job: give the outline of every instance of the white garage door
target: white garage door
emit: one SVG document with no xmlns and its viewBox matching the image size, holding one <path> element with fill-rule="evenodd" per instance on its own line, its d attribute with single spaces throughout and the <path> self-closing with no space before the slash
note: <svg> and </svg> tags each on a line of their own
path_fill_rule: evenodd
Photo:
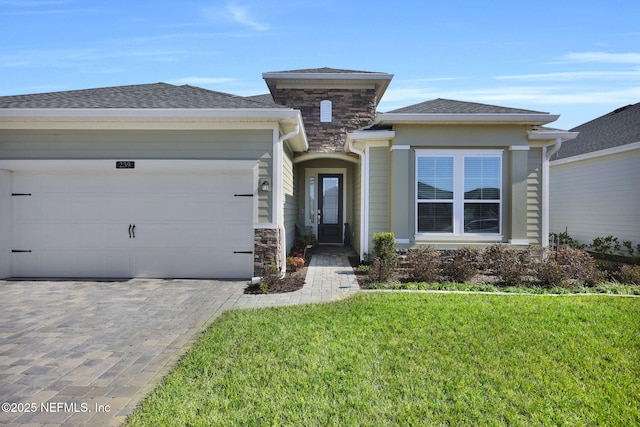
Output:
<svg viewBox="0 0 640 427">
<path fill-rule="evenodd" d="M 13 237 L 11 271 L 13 277 L 87 277 L 220 278 L 246 278 L 252 276 L 253 268 L 253 181 L 252 170 L 226 170 L 166 173 L 138 171 L 134 169 L 103 172 L 44 173 L 14 172 L 12 176 L 12 205 Z"/>
</svg>

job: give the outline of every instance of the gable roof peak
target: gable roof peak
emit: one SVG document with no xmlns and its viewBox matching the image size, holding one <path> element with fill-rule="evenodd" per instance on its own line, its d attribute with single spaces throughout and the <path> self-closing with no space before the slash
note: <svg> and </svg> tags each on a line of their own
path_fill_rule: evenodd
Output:
<svg viewBox="0 0 640 427">
<path fill-rule="evenodd" d="M 300 69 L 295 70 L 283 71 L 278 71 L 262 73 L 267 75 L 274 74 L 387 74 L 385 73 L 376 72 L 368 71 L 352 70 L 344 69 L 339 69 L 328 67 L 322 67 L 318 68 Z"/>
<path fill-rule="evenodd" d="M 533 114 L 549 114 L 545 112 L 500 106 L 482 103 L 454 100 L 443 98 L 437 98 L 435 99 L 389 111 L 388 113 L 397 114 Z"/>
</svg>

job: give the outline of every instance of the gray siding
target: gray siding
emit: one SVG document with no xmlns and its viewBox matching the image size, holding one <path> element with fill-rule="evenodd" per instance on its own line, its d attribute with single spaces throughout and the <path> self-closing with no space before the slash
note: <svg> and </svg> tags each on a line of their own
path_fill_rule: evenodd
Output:
<svg viewBox="0 0 640 427">
<path fill-rule="evenodd" d="M 296 237 L 296 226 L 298 214 L 296 189 L 294 185 L 294 176 L 293 153 L 285 143 L 283 163 L 283 191 L 284 213 L 284 224 L 286 232 L 286 250 L 288 253 L 295 243 Z"/>
<path fill-rule="evenodd" d="M 542 148 L 532 148 L 529 152 L 527 182 L 527 238 L 531 244 L 542 244 L 542 152 Z"/>
<path fill-rule="evenodd" d="M 550 232 L 562 232 L 568 229 L 568 234 L 582 243 L 591 243 L 595 237 L 612 236 L 616 237 L 621 241 L 632 241 L 635 245 L 640 243 L 640 167 L 640 149 L 623 153 L 564 164 L 552 164 L 550 170 Z"/>
<path fill-rule="evenodd" d="M 369 159 L 369 240 L 371 241 L 374 233 L 379 232 L 390 232 L 390 191 L 389 187 L 390 179 L 390 175 L 389 158 L 390 152 L 388 147 L 371 148 Z"/>
</svg>

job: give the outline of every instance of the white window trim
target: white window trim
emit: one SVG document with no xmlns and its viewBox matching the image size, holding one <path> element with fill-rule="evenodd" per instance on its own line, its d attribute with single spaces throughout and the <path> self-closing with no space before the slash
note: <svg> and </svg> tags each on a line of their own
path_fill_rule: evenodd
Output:
<svg viewBox="0 0 640 427">
<path fill-rule="evenodd" d="M 414 227 L 415 233 L 414 237 L 416 241 L 426 240 L 433 241 L 446 241 L 463 239 L 473 241 L 492 241 L 501 240 L 504 220 L 503 209 L 503 149 L 451 149 L 415 149 L 415 175 L 414 179 L 415 191 L 414 205 L 415 218 Z M 500 190 L 499 209 L 500 215 L 498 233 L 464 233 L 464 161 L 465 157 L 500 157 Z M 418 232 L 418 206 L 419 202 L 418 195 L 418 162 L 420 157 L 454 157 L 454 192 L 453 233 L 432 233 Z"/>
</svg>

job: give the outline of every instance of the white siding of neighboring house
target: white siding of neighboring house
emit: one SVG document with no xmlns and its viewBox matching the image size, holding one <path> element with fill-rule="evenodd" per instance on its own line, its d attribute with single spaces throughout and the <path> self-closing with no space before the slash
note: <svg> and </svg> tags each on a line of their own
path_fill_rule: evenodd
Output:
<svg viewBox="0 0 640 427">
<path fill-rule="evenodd" d="M 595 237 L 612 236 L 617 237 L 620 242 L 632 241 L 634 245 L 640 244 L 640 149 L 620 153 L 571 162 L 564 159 L 552 162 L 550 170 L 550 232 L 563 232 L 566 228 L 570 236 L 582 243 L 591 243 Z"/>
</svg>

